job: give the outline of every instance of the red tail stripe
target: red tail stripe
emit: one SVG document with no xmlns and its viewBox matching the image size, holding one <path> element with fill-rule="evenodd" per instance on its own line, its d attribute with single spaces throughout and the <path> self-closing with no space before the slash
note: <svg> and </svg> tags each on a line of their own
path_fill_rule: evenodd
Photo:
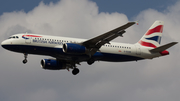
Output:
<svg viewBox="0 0 180 101">
<path fill-rule="evenodd" d="M 163 25 L 160 25 L 152 29 L 148 30 L 148 32 L 144 35 L 149 35 L 153 33 L 158 32 L 162 33 L 163 29 Z"/>
<path fill-rule="evenodd" d="M 153 44 L 148 42 L 140 41 L 139 40 L 139 44 L 141 44 L 143 46 L 156 48 L 157 47 Z"/>
</svg>

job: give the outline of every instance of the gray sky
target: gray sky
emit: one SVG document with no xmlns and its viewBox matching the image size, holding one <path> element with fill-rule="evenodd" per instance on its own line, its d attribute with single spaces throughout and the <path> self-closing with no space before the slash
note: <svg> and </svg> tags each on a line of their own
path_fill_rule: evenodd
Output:
<svg viewBox="0 0 180 101">
<path fill-rule="evenodd" d="M 45 56 L 28 55 L 28 62 L 26 65 L 22 64 L 23 54 L 15 53 L 6 50 L 1 47 L 0 50 L 0 62 L 1 66 L 0 71 L 0 100 L 3 101 L 67 101 L 133 101 L 179 101 L 180 87 L 179 89 L 180 82 L 179 78 L 180 76 L 179 59 L 180 61 L 179 50 L 180 52 L 179 43 L 173 47 L 169 49 L 171 55 L 150 60 L 144 60 L 136 62 L 115 63 L 103 62 L 97 62 L 89 67 L 86 63 L 83 63 L 79 66 L 80 72 L 77 76 L 73 76 L 69 71 L 53 71 L 43 70 L 40 66 L 40 60 L 44 58 L 50 58 Z M 115 41 L 119 42 L 134 43 L 138 41 L 155 20 L 163 20 L 165 24 L 163 33 L 162 44 L 175 41 L 180 42 L 180 36 L 179 32 L 180 22 L 180 1 L 167 5 L 166 0 L 162 10 L 160 10 L 155 7 L 150 7 L 141 9 L 130 17 L 127 16 L 128 14 L 118 11 L 112 10 L 113 11 L 100 10 L 100 4 L 94 1 L 82 0 L 63 0 L 52 3 L 44 2 L 38 3 L 28 11 L 22 11 L 21 9 L 15 10 L 4 11 L 0 17 L 0 40 L 1 42 L 10 36 L 10 35 L 22 32 L 28 32 L 42 34 L 65 36 L 71 37 L 84 38 L 88 39 L 104 33 L 129 21 L 134 21 L 139 20 L 139 25 L 135 25 L 128 29 L 123 38 L 117 38 Z M 147 1 L 147 4 L 151 4 L 151 1 Z"/>
</svg>

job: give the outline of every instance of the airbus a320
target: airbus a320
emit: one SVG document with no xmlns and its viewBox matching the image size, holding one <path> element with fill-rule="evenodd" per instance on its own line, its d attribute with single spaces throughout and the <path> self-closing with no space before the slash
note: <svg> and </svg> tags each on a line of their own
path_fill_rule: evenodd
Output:
<svg viewBox="0 0 180 101">
<path fill-rule="evenodd" d="M 162 35 L 164 22 L 162 21 L 155 21 L 154 23 L 144 35 L 137 43 L 133 44 L 120 43 L 114 42 L 110 42 L 114 39 L 118 37 L 123 35 L 126 31 L 125 30 L 129 27 L 137 23 L 138 22 L 129 22 L 126 24 L 108 32 L 98 36 L 91 39 L 83 39 L 63 37 L 46 35 L 34 34 L 24 33 L 16 34 L 11 36 L 6 40 L 1 43 L 2 47 L 8 50 L 15 52 L 22 53 L 24 54 L 24 58 L 23 63 L 27 63 L 27 58 L 28 54 L 43 55 L 50 56 L 53 58 L 46 59 L 42 59 L 40 63 L 41 63 L 41 67 L 44 69 L 51 70 L 61 70 L 68 69 L 66 70 L 72 69 L 72 74 L 75 75 L 79 73 L 79 70 L 76 65 L 81 63 L 82 62 L 86 62 L 90 65 L 97 61 L 120 62 L 130 61 L 134 61 L 146 59 L 150 59 L 162 56 L 168 55 L 170 53 L 165 49 L 167 49 L 176 44 L 178 43 L 176 42 L 172 42 L 165 45 L 160 46 L 161 39 Z"/>
</svg>

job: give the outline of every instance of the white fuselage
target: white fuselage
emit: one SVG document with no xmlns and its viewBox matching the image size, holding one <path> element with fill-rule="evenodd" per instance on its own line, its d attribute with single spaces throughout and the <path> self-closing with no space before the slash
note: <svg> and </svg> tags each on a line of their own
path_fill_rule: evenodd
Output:
<svg viewBox="0 0 180 101">
<path fill-rule="evenodd" d="M 89 59 L 89 56 L 86 54 L 68 54 L 63 52 L 62 48 L 64 43 L 80 43 L 86 40 L 84 39 L 73 38 L 63 37 L 53 36 L 45 35 L 33 34 L 29 34 L 27 35 L 24 33 L 20 34 L 18 34 L 14 35 L 10 38 L 2 42 L 2 46 L 7 49 L 13 51 L 23 53 L 33 54 L 42 55 L 46 55 L 54 57 L 58 59 L 62 59 L 69 60 L 77 59 L 79 61 L 85 61 Z M 152 53 L 148 51 L 153 48 L 145 47 L 141 46 L 137 44 L 129 44 L 112 42 L 110 44 L 106 44 L 101 47 L 92 57 L 96 60 L 105 61 L 111 61 L 115 62 L 128 61 L 135 61 L 143 59 L 151 59 L 155 57 L 161 56 L 161 54 L 159 53 Z M 24 38 L 24 35 L 26 35 L 26 36 Z"/>
</svg>

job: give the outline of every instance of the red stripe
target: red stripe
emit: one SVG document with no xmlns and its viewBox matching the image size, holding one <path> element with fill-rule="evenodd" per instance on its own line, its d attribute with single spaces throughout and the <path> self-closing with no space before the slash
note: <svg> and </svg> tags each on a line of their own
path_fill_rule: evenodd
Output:
<svg viewBox="0 0 180 101">
<path fill-rule="evenodd" d="M 140 39 L 139 44 L 141 44 L 143 46 L 156 48 L 157 47 L 153 44 L 148 42 L 141 41 Z"/>
<path fill-rule="evenodd" d="M 163 51 L 159 53 L 163 56 L 165 55 L 169 55 L 169 52 L 166 50 Z"/>
<path fill-rule="evenodd" d="M 144 35 L 149 35 L 153 33 L 158 32 L 162 33 L 163 29 L 163 25 L 160 25 L 152 29 L 148 30 L 148 32 Z"/>
<path fill-rule="evenodd" d="M 42 37 L 42 36 L 30 35 L 24 35 L 21 37 Z"/>
</svg>

